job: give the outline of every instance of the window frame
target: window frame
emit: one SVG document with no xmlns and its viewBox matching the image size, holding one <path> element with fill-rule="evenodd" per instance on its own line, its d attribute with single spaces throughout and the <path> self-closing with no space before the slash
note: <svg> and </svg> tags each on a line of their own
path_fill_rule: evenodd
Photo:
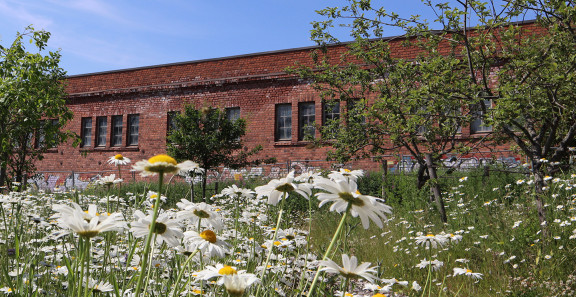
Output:
<svg viewBox="0 0 576 297">
<path fill-rule="evenodd" d="M 482 110 L 480 103 L 476 104 L 470 105 L 470 114 L 472 115 L 472 119 L 470 123 L 470 134 L 474 134 L 489 133 L 493 132 L 493 125 L 488 126 L 484 125 L 483 117 L 485 113 Z M 486 108 L 486 113 L 490 113 L 492 109 L 492 105 L 493 103 L 491 99 L 484 99 L 484 104 Z"/>
<path fill-rule="evenodd" d="M 129 114 L 127 118 L 127 146 L 138 146 L 139 142 L 139 122 L 140 117 L 139 114 Z"/>
<path fill-rule="evenodd" d="M 225 110 L 226 116 L 228 120 L 234 123 L 239 119 L 241 118 L 241 108 L 239 107 L 228 107 L 230 108 L 225 108 Z"/>
<path fill-rule="evenodd" d="M 91 147 L 92 145 L 92 137 L 93 121 L 92 117 L 82 117 L 81 120 L 81 147 Z"/>
<path fill-rule="evenodd" d="M 292 141 L 292 104 L 290 103 L 275 104 L 275 117 L 274 115 L 275 123 L 275 141 Z M 285 112 L 285 115 L 280 113 Z"/>
<path fill-rule="evenodd" d="M 314 101 L 309 102 L 298 102 L 298 141 L 306 141 L 307 136 L 311 136 L 312 140 L 315 138 L 316 130 L 316 106 Z"/>
<path fill-rule="evenodd" d="M 113 115 L 115 116 L 111 116 L 111 120 L 110 139 L 110 146 L 113 147 L 118 147 L 122 146 L 123 137 L 123 115 Z M 120 119 L 119 124 L 119 126 L 117 120 Z"/>
<path fill-rule="evenodd" d="M 108 133 L 108 120 L 107 116 L 100 116 L 96 117 L 96 130 L 95 143 L 95 147 L 106 147 L 107 143 Z M 103 121 L 104 125 L 101 124 Z"/>
</svg>

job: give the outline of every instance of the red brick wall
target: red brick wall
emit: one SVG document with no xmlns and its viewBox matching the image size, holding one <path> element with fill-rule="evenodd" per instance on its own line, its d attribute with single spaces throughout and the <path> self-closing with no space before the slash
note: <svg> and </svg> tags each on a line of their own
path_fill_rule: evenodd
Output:
<svg viewBox="0 0 576 297">
<path fill-rule="evenodd" d="M 241 107 L 241 116 L 247 120 L 247 134 L 244 139 L 246 146 L 262 145 L 264 149 L 258 157 L 275 157 L 282 162 L 289 160 L 324 160 L 327 148 L 308 149 L 305 142 L 298 142 L 298 102 L 315 102 L 317 124 L 322 122 L 322 111 L 320 97 L 307 82 L 285 73 L 285 68 L 296 64 L 313 65 L 309 54 L 314 48 L 298 49 L 173 64 L 74 76 L 67 79 L 67 90 L 70 96 L 69 106 L 75 116 L 67 128 L 81 135 L 81 118 L 92 117 L 92 146 L 84 148 L 73 147 L 70 143 L 61 145 L 45 155 L 45 159 L 37 163 L 38 171 L 91 171 L 110 170 L 115 168 L 106 163 L 109 157 L 119 153 L 131 158 L 133 162 L 165 152 L 168 112 L 182 109 L 183 104 L 193 104 L 199 107 L 207 105 L 223 108 L 230 107 Z M 281 103 L 292 103 L 292 141 L 275 142 L 275 105 Z M 126 146 L 128 114 L 140 114 L 139 141 L 138 146 Z M 111 115 L 123 115 L 123 144 L 119 147 L 110 147 Z M 107 143 L 105 147 L 94 148 L 97 116 L 108 116 Z M 390 45 L 394 57 L 411 58 L 418 54 L 418 49 L 401 47 L 402 38 L 391 38 Z M 338 62 L 340 56 L 346 49 L 346 45 L 329 47 L 329 55 L 334 63 Z M 449 50 L 444 43 L 439 50 L 444 51 Z M 468 132 L 464 127 L 463 136 Z"/>
</svg>

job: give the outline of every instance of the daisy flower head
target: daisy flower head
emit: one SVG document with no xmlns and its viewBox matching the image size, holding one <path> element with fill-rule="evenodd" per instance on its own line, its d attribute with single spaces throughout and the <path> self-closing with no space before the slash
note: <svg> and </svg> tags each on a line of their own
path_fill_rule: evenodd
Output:
<svg viewBox="0 0 576 297">
<path fill-rule="evenodd" d="M 215 230 L 219 230 L 223 228 L 223 220 L 221 216 L 215 211 L 214 211 L 212 206 L 203 202 L 198 203 L 194 203 L 189 201 L 183 198 L 177 205 L 182 210 L 177 213 L 177 219 L 189 219 L 194 227 L 200 221 L 201 225 L 208 228 L 212 228 Z"/>
<path fill-rule="evenodd" d="M 104 293 L 113 291 L 114 289 L 113 285 L 107 282 L 103 281 L 99 282 L 91 278 L 88 281 L 88 288 L 94 293 Z"/>
<path fill-rule="evenodd" d="M 98 179 L 95 183 L 99 185 L 108 186 L 108 187 L 118 183 L 120 183 L 124 181 L 121 179 L 116 179 L 116 175 L 114 174 L 110 174 L 112 175 L 105 176 Z"/>
<path fill-rule="evenodd" d="M 421 235 L 416 237 L 416 244 L 426 247 L 429 247 L 436 248 L 439 246 L 443 246 L 448 242 L 448 238 L 445 236 L 440 234 L 436 235 L 432 234 L 428 234 L 426 235 Z"/>
<path fill-rule="evenodd" d="M 165 241 L 170 246 L 174 247 L 179 245 L 179 238 L 183 237 L 183 234 L 180 228 L 180 224 L 176 220 L 170 219 L 169 214 L 163 213 L 158 216 L 154 225 L 153 232 L 155 235 L 156 243 L 160 244 Z M 135 237 L 139 238 L 148 236 L 152 223 L 153 214 L 146 215 L 138 209 L 134 214 L 136 221 L 132 222 L 130 231 L 132 231 Z"/>
<path fill-rule="evenodd" d="M 453 268 L 454 274 L 453 274 L 454 276 L 459 275 L 465 275 L 470 277 L 475 280 L 482 279 L 483 275 L 483 274 L 475 272 L 472 271 L 472 270 L 465 268 Z"/>
<path fill-rule="evenodd" d="M 307 199 L 308 199 L 311 194 L 311 189 L 309 185 L 305 183 L 299 184 L 294 183 L 294 171 L 292 171 L 284 178 L 271 180 L 267 185 L 256 187 L 255 190 L 259 198 L 264 196 L 268 197 L 267 203 L 273 205 L 277 205 L 283 195 L 286 195 L 291 192 L 295 192 Z"/>
<path fill-rule="evenodd" d="M 60 226 L 71 230 L 75 233 L 84 238 L 90 238 L 95 237 L 102 232 L 111 231 L 117 231 L 126 228 L 126 224 L 123 220 L 122 214 L 118 213 L 108 214 L 100 216 L 96 211 L 96 205 L 90 205 L 88 211 L 83 211 L 77 204 L 73 203 L 74 208 L 66 205 L 54 205 L 53 208 L 57 213 L 58 222 Z"/>
<path fill-rule="evenodd" d="M 346 278 L 356 279 L 363 278 L 373 283 L 376 278 L 375 273 L 377 274 L 376 267 L 370 267 L 371 263 L 367 262 L 363 262 L 362 264 L 358 265 L 357 258 L 354 256 L 350 257 L 346 254 L 342 254 L 342 261 L 343 265 L 341 267 L 332 260 L 322 261 L 319 262 L 319 265 L 324 267 L 319 270 L 321 271 L 325 271 L 329 273 L 338 274 Z"/>
<path fill-rule="evenodd" d="M 329 174 L 328 175 L 329 178 L 333 180 L 338 180 L 340 179 L 357 181 L 358 178 L 364 176 L 364 171 L 362 170 L 352 170 L 341 168 L 337 171 L 333 171 Z"/>
<path fill-rule="evenodd" d="M 232 275 L 227 275 L 223 277 L 223 283 L 226 290 L 231 297 L 238 297 L 243 296 L 248 287 L 254 283 L 259 282 L 259 279 L 255 275 L 251 274 L 230 274 Z"/>
<path fill-rule="evenodd" d="M 175 159 L 169 156 L 164 154 L 160 154 L 153 157 L 147 160 L 143 160 L 136 162 L 133 166 L 133 170 L 140 171 L 142 176 L 148 176 L 167 173 L 177 174 L 183 171 L 187 171 L 197 165 L 195 162 L 190 161 L 186 161 L 182 163 L 177 163 Z"/>
<path fill-rule="evenodd" d="M 217 256 L 221 258 L 225 256 L 228 251 L 229 244 L 219 238 L 214 231 L 207 229 L 200 233 L 193 231 L 188 231 L 184 233 L 185 241 L 196 248 L 201 251 L 203 256 L 208 256 L 210 257 Z"/>
<path fill-rule="evenodd" d="M 108 161 L 109 164 L 118 166 L 119 165 L 126 165 L 132 162 L 131 161 L 129 158 L 125 157 L 121 154 L 116 154 L 116 155 L 109 158 Z"/>
<path fill-rule="evenodd" d="M 221 191 L 221 195 L 226 195 L 230 197 L 239 198 L 249 199 L 253 198 L 256 193 L 250 189 L 242 188 L 240 188 L 234 184 L 230 186 L 225 188 Z"/>
<path fill-rule="evenodd" d="M 386 215 L 391 213 L 392 208 L 382 202 L 378 198 L 366 195 L 362 195 L 357 189 L 357 184 L 353 179 L 347 180 L 342 179 L 332 180 L 320 177 L 315 180 L 314 186 L 329 193 L 317 193 L 316 196 L 320 202 L 319 207 L 329 202 L 334 202 L 330 207 L 330 211 L 334 211 L 342 213 L 350 209 L 350 214 L 354 217 L 360 217 L 363 227 L 367 230 L 371 219 L 375 224 L 381 228 L 383 227 L 383 220 L 386 220 Z"/>
</svg>

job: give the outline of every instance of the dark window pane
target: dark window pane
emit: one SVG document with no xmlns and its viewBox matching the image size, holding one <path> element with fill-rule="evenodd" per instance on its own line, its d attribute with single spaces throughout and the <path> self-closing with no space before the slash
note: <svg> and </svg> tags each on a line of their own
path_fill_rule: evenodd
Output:
<svg viewBox="0 0 576 297">
<path fill-rule="evenodd" d="M 123 122 L 123 118 L 122 114 L 117 116 L 112 116 L 112 121 L 111 142 L 111 146 L 121 146 L 122 144 L 122 135 L 123 125 L 122 120 Z"/>
<path fill-rule="evenodd" d="M 291 119 L 292 115 L 291 104 L 280 104 L 276 106 L 276 140 L 291 140 L 292 135 L 291 130 L 291 124 L 292 126 Z"/>
<path fill-rule="evenodd" d="M 226 108 L 226 113 L 228 120 L 234 122 L 240 118 L 240 107 L 234 107 L 232 108 Z"/>
<path fill-rule="evenodd" d="M 128 136 L 128 145 L 138 145 L 139 127 L 139 116 L 140 115 L 137 114 L 133 115 L 129 115 L 128 118 L 128 127 L 129 131 Z"/>
<path fill-rule="evenodd" d="M 312 102 L 299 103 L 299 131 L 298 140 L 304 140 L 310 137 L 314 138 L 315 134 L 315 104 L 316 103 Z"/>
<path fill-rule="evenodd" d="M 92 132 L 92 118 L 82 118 L 81 129 L 82 147 L 87 147 L 91 146 Z"/>
<path fill-rule="evenodd" d="M 96 138 L 96 146 L 106 146 L 107 132 L 107 117 L 97 117 Z"/>
</svg>

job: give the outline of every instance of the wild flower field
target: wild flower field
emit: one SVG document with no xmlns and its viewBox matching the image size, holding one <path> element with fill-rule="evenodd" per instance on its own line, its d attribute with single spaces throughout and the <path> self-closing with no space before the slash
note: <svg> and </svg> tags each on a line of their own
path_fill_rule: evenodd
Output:
<svg viewBox="0 0 576 297">
<path fill-rule="evenodd" d="M 157 190 L 118 195 L 123 184 L 114 176 L 101 178 L 102 194 L 12 192 L 1 196 L 0 292 L 18 296 L 373 296 L 574 296 L 576 291 L 575 263 L 576 219 L 575 199 L 576 175 L 568 173 L 546 179 L 546 225 L 540 226 L 534 207 L 530 177 L 499 175 L 487 179 L 463 176 L 444 184 L 448 223 L 442 223 L 426 192 L 417 190 L 401 176 L 393 177 L 386 186 L 386 199 L 376 198 L 379 187 L 369 183 L 369 174 L 360 170 L 344 170 L 295 176 L 292 172 L 283 178 L 262 182 L 262 186 L 248 189 L 232 185 L 203 202 L 193 202 L 181 197 L 165 197 L 164 176 L 195 168 L 190 161 L 179 164 L 170 157 L 161 155 L 135 164 L 134 168 L 146 175 L 157 175 Z"/>
</svg>

